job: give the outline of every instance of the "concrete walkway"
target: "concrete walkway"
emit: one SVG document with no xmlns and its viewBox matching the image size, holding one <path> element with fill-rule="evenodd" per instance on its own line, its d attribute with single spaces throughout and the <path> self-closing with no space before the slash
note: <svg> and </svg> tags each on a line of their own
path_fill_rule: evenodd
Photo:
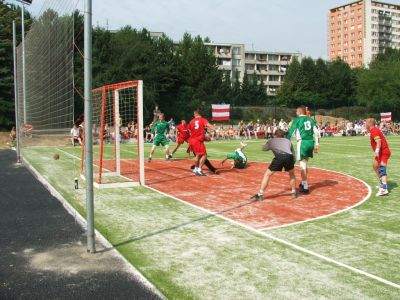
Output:
<svg viewBox="0 0 400 300">
<path fill-rule="evenodd" d="M 0 150 L 0 299 L 158 299 L 162 298 L 139 276 L 134 274 L 124 261 L 116 255 L 114 251 L 108 251 L 91 254 L 86 253 L 86 240 L 83 229 L 63 207 L 57 199 L 53 197 L 25 167 L 15 165 L 15 152 L 10 150 Z M 100 250 L 105 247 L 97 242 L 97 249 Z"/>
</svg>

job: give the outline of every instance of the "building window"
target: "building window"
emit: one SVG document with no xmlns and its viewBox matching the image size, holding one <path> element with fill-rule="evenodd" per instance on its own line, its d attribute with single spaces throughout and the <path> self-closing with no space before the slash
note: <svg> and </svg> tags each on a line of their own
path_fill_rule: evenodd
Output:
<svg viewBox="0 0 400 300">
<path fill-rule="evenodd" d="M 355 33 L 353 33 L 355 32 L 351 33 L 351 37 L 354 38 L 355 37 Z"/>
<path fill-rule="evenodd" d="M 354 45 L 355 43 L 355 41 L 353 39 L 351 42 L 351 45 Z"/>
<path fill-rule="evenodd" d="M 358 21 L 361 21 L 362 20 L 362 16 L 358 16 L 357 20 L 358 18 Z"/>
<path fill-rule="evenodd" d="M 362 27 L 362 24 L 358 24 L 357 27 L 359 29 L 363 28 Z"/>
<path fill-rule="evenodd" d="M 354 30 L 355 28 L 353 24 L 350 28 L 350 30 Z"/>
<path fill-rule="evenodd" d="M 360 45 L 358 48 L 358 51 L 362 51 L 362 47 Z"/>
<path fill-rule="evenodd" d="M 362 58 L 362 54 L 358 54 L 358 58 L 361 59 Z"/>
<path fill-rule="evenodd" d="M 242 60 L 238 59 L 232 59 L 232 65 L 235 66 L 239 66 L 240 65 L 240 61 Z"/>
<path fill-rule="evenodd" d="M 362 36 L 362 31 L 358 31 L 358 36 Z"/>
<path fill-rule="evenodd" d="M 233 47 L 232 50 L 232 54 L 236 55 L 240 55 L 240 51 L 241 53 L 240 48 L 241 47 Z"/>
<path fill-rule="evenodd" d="M 341 23 L 343 22 L 339 21 L 338 22 L 338 26 L 341 26 Z"/>
<path fill-rule="evenodd" d="M 358 43 L 361 44 L 362 43 L 362 39 L 358 39 Z"/>
</svg>

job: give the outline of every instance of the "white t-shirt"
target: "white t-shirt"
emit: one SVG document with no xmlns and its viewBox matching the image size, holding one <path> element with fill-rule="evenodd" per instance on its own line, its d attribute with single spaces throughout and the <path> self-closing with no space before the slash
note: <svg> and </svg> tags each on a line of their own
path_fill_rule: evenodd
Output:
<svg viewBox="0 0 400 300">
<path fill-rule="evenodd" d="M 71 129 L 71 136 L 75 138 L 78 138 L 79 136 L 79 128 L 75 128 L 75 127 Z"/>
</svg>

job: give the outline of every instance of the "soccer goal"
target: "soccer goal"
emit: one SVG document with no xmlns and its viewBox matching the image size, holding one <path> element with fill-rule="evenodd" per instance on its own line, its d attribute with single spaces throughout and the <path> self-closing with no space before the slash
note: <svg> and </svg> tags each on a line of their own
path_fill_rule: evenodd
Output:
<svg viewBox="0 0 400 300">
<path fill-rule="evenodd" d="M 141 185 L 145 185 L 144 164 L 143 123 L 143 82 L 140 80 L 107 85 L 92 90 L 93 112 L 92 126 L 93 150 L 93 170 L 94 184 L 96 188 L 119 187 L 125 187 Z M 81 175 L 84 179 L 84 148 L 82 148 Z"/>
</svg>

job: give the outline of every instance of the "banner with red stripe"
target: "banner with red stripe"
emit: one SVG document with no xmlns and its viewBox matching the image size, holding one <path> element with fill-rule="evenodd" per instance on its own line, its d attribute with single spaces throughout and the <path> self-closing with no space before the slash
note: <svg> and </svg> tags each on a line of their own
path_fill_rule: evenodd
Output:
<svg viewBox="0 0 400 300">
<path fill-rule="evenodd" d="M 212 120 L 217 121 L 223 121 L 230 120 L 230 104 L 212 104 Z"/>
<path fill-rule="evenodd" d="M 379 114 L 381 115 L 381 121 L 390 121 L 392 120 L 392 116 L 391 112 L 387 112 Z"/>
</svg>

